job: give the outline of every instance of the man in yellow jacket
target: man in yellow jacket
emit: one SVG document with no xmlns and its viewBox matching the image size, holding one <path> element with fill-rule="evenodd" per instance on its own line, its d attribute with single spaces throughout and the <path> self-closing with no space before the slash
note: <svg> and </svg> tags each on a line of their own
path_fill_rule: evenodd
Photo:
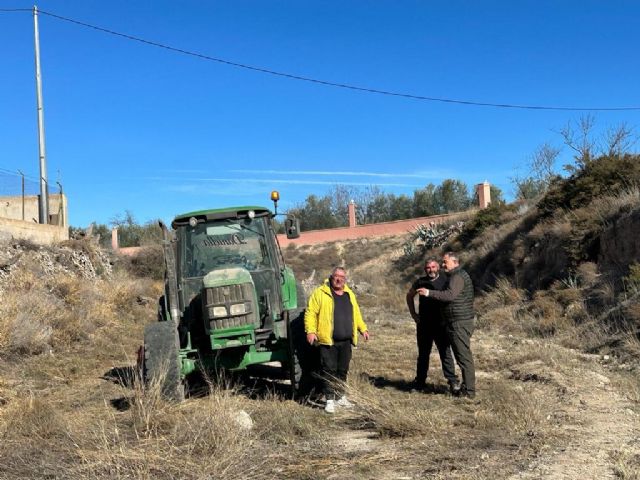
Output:
<svg viewBox="0 0 640 480">
<path fill-rule="evenodd" d="M 309 344 L 317 344 L 320 350 L 320 374 L 322 379 L 323 391 L 326 397 L 325 412 L 334 414 L 336 406 L 349 407 L 353 405 L 342 392 L 340 398 L 336 400 L 338 393 L 335 388 L 334 381 L 346 382 L 353 347 L 357 344 L 359 332 L 367 342 L 369 334 L 354 293 L 346 284 L 346 270 L 341 267 L 335 267 L 328 279 L 320 286 L 315 289 L 309 299 L 305 314 L 305 331 Z"/>
</svg>

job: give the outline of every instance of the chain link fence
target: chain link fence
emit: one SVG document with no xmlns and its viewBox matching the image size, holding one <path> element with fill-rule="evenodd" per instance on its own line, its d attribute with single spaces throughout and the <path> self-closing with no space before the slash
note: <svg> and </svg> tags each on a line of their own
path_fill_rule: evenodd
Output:
<svg viewBox="0 0 640 480">
<path fill-rule="evenodd" d="M 2 217 L 20 220 L 32 221 L 33 220 L 38 221 L 37 209 L 34 218 L 33 206 L 38 203 L 34 198 L 40 196 L 40 183 L 39 178 L 27 175 L 20 171 L 13 172 L 5 169 L 0 169 L 0 215 Z M 58 181 L 53 184 L 48 183 L 47 188 L 49 198 L 54 195 L 60 195 L 62 192 L 62 186 Z M 58 223 L 58 218 L 53 222 L 49 223 Z M 58 212 L 49 212 L 55 214 Z"/>
</svg>

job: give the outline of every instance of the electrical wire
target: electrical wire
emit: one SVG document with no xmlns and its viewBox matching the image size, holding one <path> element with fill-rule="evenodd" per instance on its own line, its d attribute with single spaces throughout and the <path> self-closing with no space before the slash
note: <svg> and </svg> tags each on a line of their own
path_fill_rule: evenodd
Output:
<svg viewBox="0 0 640 480">
<path fill-rule="evenodd" d="M 640 106 L 622 107 L 572 107 L 518 104 L 481 102 L 475 101 L 426 96 L 385 90 L 329 81 L 282 72 L 223 59 L 188 50 L 183 49 L 152 41 L 83 22 L 38 9 L 39 13 L 64 21 L 137 42 L 205 60 L 239 68 L 290 79 L 356 91 L 423 101 L 437 102 L 451 104 L 486 107 L 513 109 L 538 110 L 567 111 L 635 111 L 640 110 Z M 31 9 L 0 9 L 0 11 L 31 11 Z"/>
</svg>

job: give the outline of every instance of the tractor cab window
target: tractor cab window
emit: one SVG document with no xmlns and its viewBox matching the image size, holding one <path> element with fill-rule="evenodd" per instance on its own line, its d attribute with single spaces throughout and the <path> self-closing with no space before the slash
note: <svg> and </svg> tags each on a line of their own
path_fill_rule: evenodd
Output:
<svg viewBox="0 0 640 480">
<path fill-rule="evenodd" d="M 183 243 L 185 263 L 183 266 L 183 270 L 187 277 L 197 277 L 205 275 L 212 270 L 233 267 L 243 267 L 250 271 L 259 270 L 270 267 L 265 237 L 264 223 L 260 219 L 252 220 L 228 220 L 208 224 L 202 223 L 194 227 L 185 227 L 183 234 Z"/>
</svg>

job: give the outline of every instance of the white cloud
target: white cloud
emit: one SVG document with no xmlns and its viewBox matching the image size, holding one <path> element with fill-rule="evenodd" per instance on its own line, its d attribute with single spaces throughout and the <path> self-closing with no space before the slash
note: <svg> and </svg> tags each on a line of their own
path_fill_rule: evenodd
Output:
<svg viewBox="0 0 640 480">
<path fill-rule="evenodd" d="M 191 179 L 185 178 L 180 179 L 160 177 L 148 177 L 147 180 L 162 181 L 174 181 L 178 180 L 182 182 L 190 181 L 191 182 L 209 182 L 232 183 L 239 185 L 243 183 L 269 184 L 274 185 L 282 184 L 293 185 L 332 185 L 341 184 L 357 186 L 367 186 L 374 185 L 384 187 L 421 187 L 424 185 L 403 183 L 388 183 L 351 181 L 307 180 L 283 179 L 255 178 L 247 178 L 243 177 L 237 178 L 195 178 Z M 189 188 L 191 184 L 180 187 L 176 185 L 175 188 Z"/>
<path fill-rule="evenodd" d="M 392 173 L 374 172 L 352 171 L 338 171 L 334 170 L 326 171 L 301 171 L 279 170 L 259 170 L 240 169 L 228 171 L 232 173 L 271 174 L 294 175 L 298 176 L 303 175 L 330 176 L 362 176 L 386 178 L 422 178 L 427 179 L 442 178 L 446 178 L 449 174 L 443 171 L 425 171 L 414 173 Z"/>
</svg>

